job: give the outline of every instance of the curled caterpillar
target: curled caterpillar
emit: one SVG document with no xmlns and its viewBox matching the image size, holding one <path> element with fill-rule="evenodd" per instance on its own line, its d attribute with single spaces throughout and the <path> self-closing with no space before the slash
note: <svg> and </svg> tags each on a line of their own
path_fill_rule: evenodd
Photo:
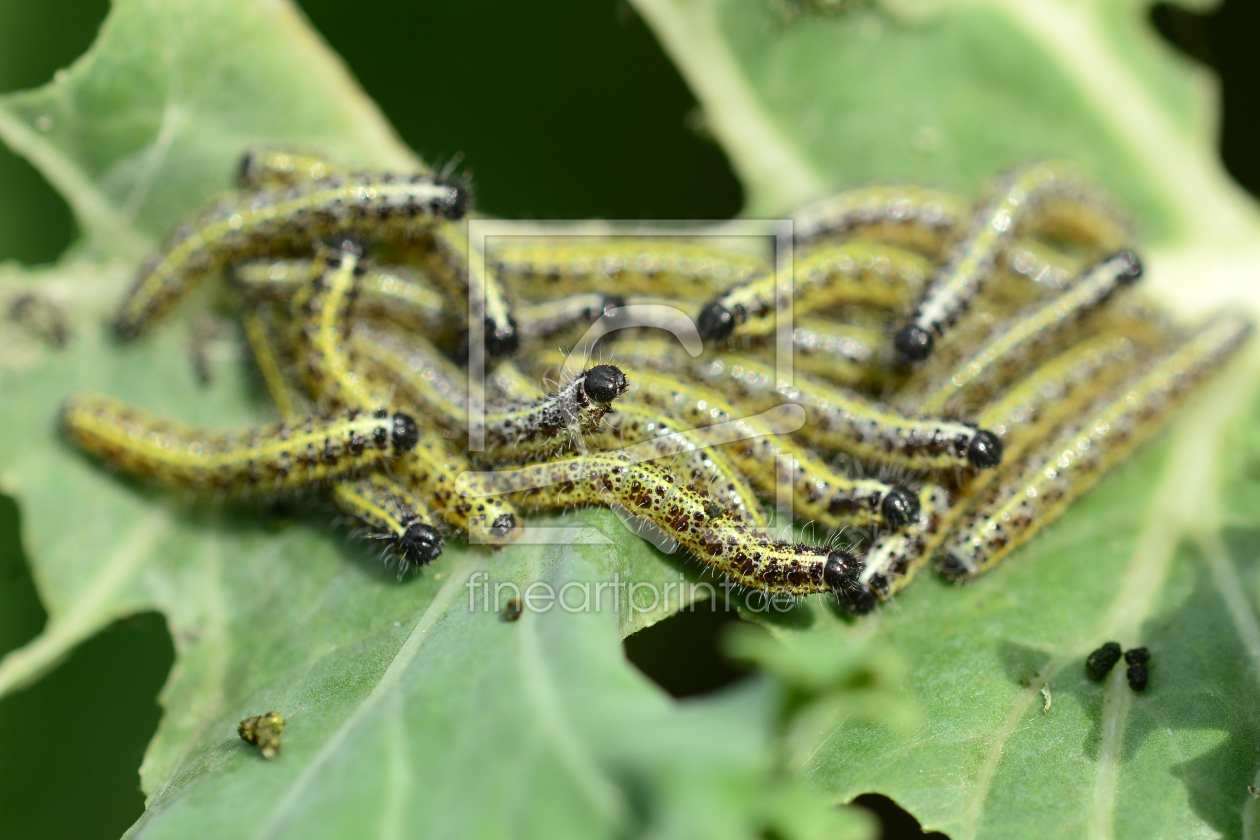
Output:
<svg viewBox="0 0 1260 840">
<path fill-rule="evenodd" d="M 415 420 L 406 413 L 352 411 L 326 418 L 311 418 L 295 423 L 281 423 L 236 433 L 226 433 L 165 418 L 119 400 L 95 394 L 79 394 L 68 400 L 62 411 L 62 427 L 68 439 L 79 448 L 123 472 L 152 483 L 191 491 L 239 495 L 250 491 L 273 492 L 303 487 L 366 471 L 413 450 L 420 435 Z"/>
<path fill-rule="evenodd" d="M 212 201 L 193 218 L 180 224 L 167 235 L 158 253 L 141 267 L 136 281 L 115 318 L 115 331 L 122 340 L 134 339 L 189 291 L 195 282 L 231 263 L 264 257 L 298 254 L 320 241 L 341 235 L 410 236 L 445 219 L 462 219 L 468 208 L 465 188 L 424 175 L 400 176 L 372 173 L 335 175 Z"/>
</svg>

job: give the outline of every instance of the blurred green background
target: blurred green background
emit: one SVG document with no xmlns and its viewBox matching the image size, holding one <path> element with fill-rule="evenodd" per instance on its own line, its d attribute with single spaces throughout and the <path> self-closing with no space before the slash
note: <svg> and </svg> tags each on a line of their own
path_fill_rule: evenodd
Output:
<svg viewBox="0 0 1260 840">
<path fill-rule="evenodd" d="M 514 218 L 727 218 L 739 212 L 742 192 L 723 154 L 705 135 L 695 100 L 635 13 L 617 0 L 566 0 L 543 4 L 491 0 L 463 3 L 304 1 L 303 8 L 414 150 L 439 165 L 457 158 L 474 179 L 479 210 Z M 118 623 L 84 645 L 42 682 L 0 702 L 0 838 L 118 838 L 143 811 L 136 770 L 160 716 L 156 700 L 174 656 L 162 617 L 146 615 Z M 1222 77 L 1223 113 L 1222 152 L 1227 168 L 1253 193 L 1260 193 L 1260 159 L 1254 141 L 1260 126 L 1260 54 L 1253 45 L 1260 28 L 1260 5 L 1251 0 L 1232 0 L 1204 16 L 1161 4 L 1151 18 L 1163 35 L 1190 56 L 1217 68 Z M 106 0 L 0 0 L 0 92 L 41 85 L 87 49 L 108 9 Z M 739 676 L 717 653 L 715 635 L 732 616 L 700 612 L 682 614 L 627 640 L 627 653 L 638 666 L 678 697 L 710 690 Z M 68 207 L 30 166 L 0 146 L 0 173 L 6 204 L 0 211 L 0 258 L 36 264 L 54 261 L 74 238 Z M 20 517 L 12 501 L 0 495 L 0 656 L 34 637 L 46 621 L 20 547 Z M 862 798 L 886 819 L 886 837 L 920 836 L 913 820 L 879 797 Z"/>
</svg>

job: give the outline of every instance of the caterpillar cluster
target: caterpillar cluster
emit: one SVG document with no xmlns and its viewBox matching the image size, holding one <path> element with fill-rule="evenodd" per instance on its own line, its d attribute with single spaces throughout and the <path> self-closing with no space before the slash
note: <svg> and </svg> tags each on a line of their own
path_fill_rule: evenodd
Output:
<svg viewBox="0 0 1260 840">
<path fill-rule="evenodd" d="M 862 614 L 900 590 L 933 558 L 956 581 L 981 573 L 1035 534 L 1148 437 L 1251 333 L 1250 321 L 1225 313 L 1196 326 L 1177 325 L 1134 288 L 1143 273 L 1127 222 L 1098 186 L 1068 163 L 1040 162 L 997 175 L 977 199 L 913 186 L 876 186 L 846 191 L 797 212 L 789 286 L 784 284 L 781 255 L 728 252 L 684 237 L 502 237 L 478 255 L 460 223 L 468 208 L 467 186 L 423 175 L 355 172 L 307 152 L 265 147 L 244 155 L 237 191 L 181 222 L 142 270 L 115 323 L 121 339 L 136 338 L 198 282 L 219 271 L 229 275 L 255 362 L 283 420 L 270 427 L 229 434 L 187 426 L 102 396 L 72 396 L 61 420 L 71 442 L 126 473 L 172 487 L 217 494 L 319 487 L 372 537 L 388 541 L 405 569 L 432 562 L 454 530 L 476 543 L 501 546 L 521 537 L 524 512 L 606 504 L 650 521 L 708 567 L 745 587 L 795 594 L 830 593 L 849 611 Z M 843 539 L 815 545 L 786 541 L 770 530 L 770 506 Z M 465 368 L 470 334 L 483 335 L 491 369 L 485 383 L 472 383 Z"/>
</svg>

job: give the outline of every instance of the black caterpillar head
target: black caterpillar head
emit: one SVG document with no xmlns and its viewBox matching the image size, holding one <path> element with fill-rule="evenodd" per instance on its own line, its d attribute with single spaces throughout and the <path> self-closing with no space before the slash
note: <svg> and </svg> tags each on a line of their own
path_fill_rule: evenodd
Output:
<svg viewBox="0 0 1260 840">
<path fill-rule="evenodd" d="M 728 338 L 734 330 L 735 324 L 734 314 L 717 301 L 711 301 L 701 311 L 697 320 L 697 330 L 702 340 L 709 343 L 722 341 Z"/>
<path fill-rule="evenodd" d="M 934 347 L 934 338 L 929 331 L 915 324 L 908 324 L 899 330 L 894 337 L 894 347 L 899 358 L 905 362 L 916 362 L 924 360 L 930 356 Z"/>
<path fill-rule="evenodd" d="M 419 437 L 419 431 L 416 422 L 409 414 L 397 413 L 392 416 L 392 424 L 391 439 L 397 453 L 410 452 L 417 444 Z"/>
<path fill-rule="evenodd" d="M 840 604 L 851 614 L 863 614 L 868 612 L 874 607 L 878 600 L 874 593 L 860 581 L 861 562 L 851 554 L 841 549 L 835 549 L 829 554 L 823 573 L 824 581 L 836 596 Z"/>
<path fill-rule="evenodd" d="M 1134 252 L 1126 250 L 1107 258 L 1104 262 L 1118 262 L 1116 273 L 1120 285 L 1127 285 L 1135 282 L 1143 276 L 1143 266 L 1139 258 Z"/>
<path fill-rule="evenodd" d="M 978 469 L 986 469 L 995 467 L 1002 461 L 1003 447 L 1000 440 L 993 432 L 982 429 L 976 432 L 969 445 L 966 456 L 971 465 Z"/>
<path fill-rule="evenodd" d="M 586 371 L 584 375 L 583 386 L 587 396 L 593 402 L 599 404 L 608 404 L 628 390 L 629 386 L 625 374 L 616 366 L 605 364 L 593 367 Z"/>
<path fill-rule="evenodd" d="M 885 521 L 890 528 L 897 529 L 908 523 L 913 521 L 918 517 L 920 510 L 919 500 L 915 494 L 905 487 L 894 486 L 885 495 L 880 504 L 880 509 Z"/>
<path fill-rule="evenodd" d="M 404 563 L 409 567 L 417 567 L 427 565 L 439 557 L 444 547 L 444 542 L 439 532 L 431 526 L 417 521 L 410 525 L 399 540 L 398 549 Z"/>
<path fill-rule="evenodd" d="M 505 324 L 499 325 L 488 317 L 485 322 L 485 350 L 488 355 L 495 358 L 513 355 L 519 347 L 519 331 L 514 319 L 509 316 Z"/>
</svg>

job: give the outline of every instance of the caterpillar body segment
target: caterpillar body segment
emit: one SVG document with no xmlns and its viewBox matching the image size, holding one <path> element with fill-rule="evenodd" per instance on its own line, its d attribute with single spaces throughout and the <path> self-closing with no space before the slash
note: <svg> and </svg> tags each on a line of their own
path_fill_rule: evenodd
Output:
<svg viewBox="0 0 1260 840">
<path fill-rule="evenodd" d="M 1022 469 L 990 494 L 946 543 L 943 570 L 951 577 L 969 577 L 988 569 L 1063 513 L 1069 503 L 1095 484 L 1105 471 L 1118 463 L 1158 429 L 1167 415 L 1178 406 L 1186 393 L 1223 364 L 1251 334 L 1252 324 L 1239 316 L 1228 314 L 1211 319 L 1185 342 L 1151 364 L 1117 394 L 1107 396 L 1085 414 L 1085 420 L 1069 427 L 1029 457 Z"/>
<path fill-rule="evenodd" d="M 134 285 L 115 318 L 115 331 L 122 340 L 134 339 L 189 291 L 199 280 L 231 264 L 262 258 L 300 255 L 320 242 L 346 235 L 370 236 L 376 239 L 411 238 L 444 220 L 462 218 L 468 209 L 465 188 L 423 175 L 402 176 L 368 173 L 336 175 L 214 200 L 192 218 L 174 228 L 154 255 L 141 267 Z"/>
<path fill-rule="evenodd" d="M 639 453 L 645 444 L 678 476 L 683 484 L 706 492 L 733 515 L 755 527 L 766 527 L 768 522 L 749 481 L 721 449 L 706 443 L 702 434 L 683 428 L 672 419 L 651 408 L 639 404 L 623 402 L 618 404 L 594 433 L 587 436 L 586 443 L 591 449 L 609 451 L 632 447 Z"/>
<path fill-rule="evenodd" d="M 241 495 L 251 492 L 274 492 L 297 489 L 378 468 L 415 448 L 419 432 L 410 414 L 350 411 L 336 416 L 275 424 L 243 432 L 222 432 L 165 418 L 119 400 L 89 393 L 72 397 L 62 409 L 62 427 L 68 439 L 82 450 L 129 475 L 164 486 L 196 492 Z"/>
<path fill-rule="evenodd" d="M 264 145 L 245 150 L 239 161 L 237 171 L 237 185 L 244 190 L 254 190 L 292 186 L 301 182 L 320 179 L 335 174 L 344 174 L 350 170 L 312 152 L 282 145 Z"/>
<path fill-rule="evenodd" d="M 369 382 L 357 372 L 345 348 L 349 325 L 348 316 L 357 278 L 361 270 L 361 255 L 357 247 L 347 244 L 340 248 L 322 251 L 319 261 L 323 269 L 291 302 L 294 338 L 300 373 L 310 396 L 318 402 L 337 408 L 346 407 L 373 409 L 382 405 Z"/>
<path fill-rule="evenodd" d="M 823 448 L 847 452 L 869 463 L 885 463 L 920 472 L 955 468 L 990 469 L 1002 461 L 1002 443 L 992 432 L 972 425 L 939 417 L 916 417 L 903 414 L 853 392 L 798 373 L 794 385 L 779 381 L 773 367 L 754 358 L 728 353 L 721 361 L 698 366 L 695 373 L 711 386 L 732 389 L 756 405 L 784 402 L 802 406 L 808 419 L 800 434 Z"/>
<path fill-rule="evenodd" d="M 558 296 L 593 293 L 611 295 L 625 295 L 629 289 L 640 295 L 659 295 L 673 298 L 702 299 L 768 270 L 765 260 L 755 257 L 691 244 L 684 239 L 677 241 L 637 237 L 589 241 L 569 238 L 553 242 L 542 240 L 522 242 L 507 241 L 494 247 L 490 254 L 501 278 L 521 296 L 547 299 Z"/>
<path fill-rule="evenodd" d="M 451 309 L 443 296 L 419 275 L 402 266 L 380 267 L 371 265 L 365 259 L 362 273 L 357 276 L 351 310 L 351 319 L 390 322 L 403 328 L 429 335 L 445 336 L 449 331 L 453 312 L 463 312 L 458 307 Z M 261 260 L 234 267 L 231 275 L 234 286 L 239 289 L 252 301 L 267 301 L 287 305 L 299 288 L 310 283 L 323 267 L 316 261 L 308 259 L 288 259 L 284 260 Z"/>
<path fill-rule="evenodd" d="M 513 494 L 523 508 L 564 509 L 581 505 L 610 505 L 649 520 L 701 562 L 739 584 L 761 590 L 799 594 L 846 591 L 853 585 L 859 563 L 846 551 L 773 540 L 733 515 L 704 491 L 682 484 L 672 473 L 651 463 L 633 461 L 614 453 L 599 453 L 494 473 L 494 490 Z"/>
<path fill-rule="evenodd" d="M 804 207 L 793 214 L 793 236 L 798 245 L 810 245 L 830 239 L 866 238 L 914 250 L 929 256 L 938 254 L 966 222 L 971 211 L 970 202 L 956 193 L 907 185 L 877 185 L 847 190 Z"/>
</svg>

